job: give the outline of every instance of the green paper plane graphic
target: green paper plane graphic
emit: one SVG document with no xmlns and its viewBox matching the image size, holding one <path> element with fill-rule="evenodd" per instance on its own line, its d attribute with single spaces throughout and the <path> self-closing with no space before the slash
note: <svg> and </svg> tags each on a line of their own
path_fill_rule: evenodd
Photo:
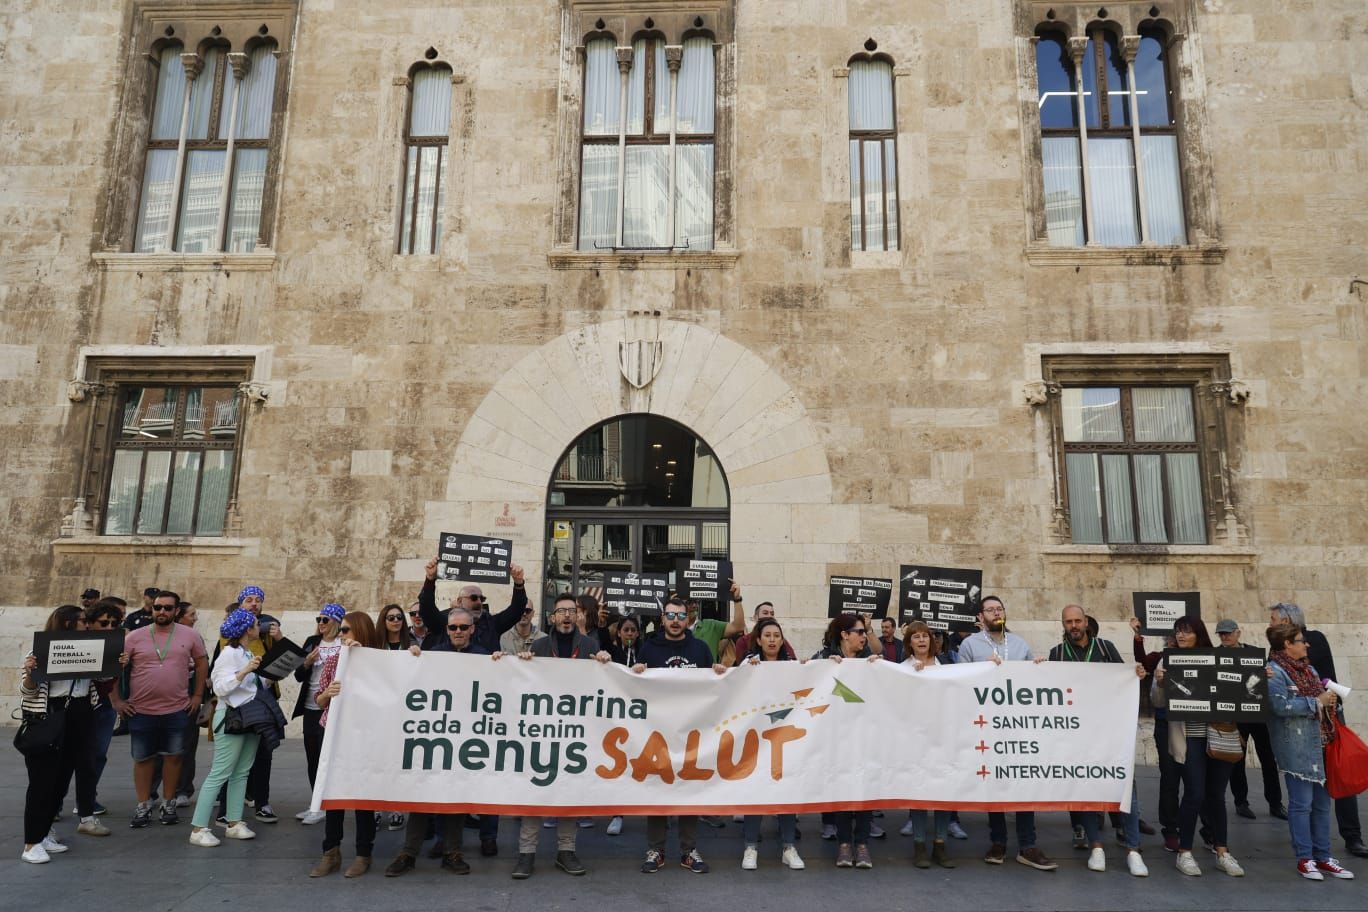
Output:
<svg viewBox="0 0 1368 912">
<path fill-rule="evenodd" d="M 851 689 L 836 679 L 832 695 L 841 697 L 845 702 L 852 703 L 860 703 L 864 702 L 862 698 Z"/>
</svg>

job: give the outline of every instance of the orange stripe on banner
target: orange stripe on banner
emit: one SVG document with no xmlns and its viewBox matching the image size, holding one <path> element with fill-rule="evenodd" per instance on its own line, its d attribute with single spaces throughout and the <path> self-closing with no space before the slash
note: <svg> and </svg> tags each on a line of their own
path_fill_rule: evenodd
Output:
<svg viewBox="0 0 1368 912">
<path fill-rule="evenodd" d="M 539 816 L 630 816 L 692 814 L 706 815 L 808 813 L 849 810 L 902 809 L 952 809 L 969 812 L 1064 811 L 1123 811 L 1119 803 L 1097 802 L 968 802 L 951 799 L 938 801 L 884 799 L 856 802 L 822 802 L 758 805 L 669 804 L 655 805 L 533 805 L 390 801 L 370 799 L 332 798 L 321 802 L 323 810 L 357 809 L 390 812 L 408 812 L 442 814 L 466 813 Z"/>
</svg>

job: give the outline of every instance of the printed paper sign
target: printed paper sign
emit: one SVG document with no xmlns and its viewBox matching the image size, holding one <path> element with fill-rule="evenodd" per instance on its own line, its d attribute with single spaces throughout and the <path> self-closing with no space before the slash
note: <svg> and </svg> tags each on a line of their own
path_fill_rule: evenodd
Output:
<svg viewBox="0 0 1368 912">
<path fill-rule="evenodd" d="M 280 638 L 263 656 L 257 672 L 261 677 L 274 681 L 282 680 L 292 674 L 303 662 L 307 655 L 302 648 L 286 638 Z"/>
<path fill-rule="evenodd" d="M 499 585 L 510 584 L 511 540 L 455 533 L 442 533 L 439 539 L 437 574 L 439 579 Z"/>
<path fill-rule="evenodd" d="M 658 617 L 670 591 L 668 573 L 604 573 L 602 603 L 621 616 L 634 615 L 641 617 Z"/>
<path fill-rule="evenodd" d="M 831 577 L 829 583 L 829 617 L 833 618 L 844 613 L 860 613 L 875 618 L 885 618 L 891 600 L 892 580 L 877 578 L 861 578 Z"/>
<path fill-rule="evenodd" d="M 1172 634 L 1174 622 L 1185 616 L 1200 617 L 1200 594 L 1196 592 L 1163 593 L 1159 592 L 1135 592 L 1133 598 L 1135 615 L 1141 622 L 1141 633 L 1145 635 L 1167 636 Z"/>
<path fill-rule="evenodd" d="M 1265 650 L 1243 645 L 1237 648 L 1166 650 L 1164 654 L 1165 678 L 1162 685 L 1165 689 L 1169 719 L 1177 721 L 1263 721 L 1267 715 L 1268 699 Z"/>
<path fill-rule="evenodd" d="M 106 678 L 119 676 L 122 670 L 118 658 L 123 649 L 124 629 L 91 631 L 69 631 L 49 633 L 34 633 L 33 652 L 38 663 L 38 671 L 49 680 L 62 680 L 80 678 Z"/>
<path fill-rule="evenodd" d="M 923 621 L 933 630 L 952 631 L 972 631 L 977 629 L 977 615 L 982 594 L 982 570 L 941 568 L 902 564 L 900 568 L 899 593 L 900 622 Z"/>
<path fill-rule="evenodd" d="M 887 662 L 776 662 L 736 667 L 719 676 L 710 669 L 653 669 L 639 675 L 620 665 L 546 658 L 520 661 L 451 653 L 345 649 L 338 676 L 348 684 L 331 704 L 314 795 L 314 808 L 374 811 L 579 816 L 814 812 L 849 808 L 943 808 L 948 799 L 963 811 L 1115 810 L 1130 805 L 1137 713 L 1134 667 L 1099 663 L 966 663 L 922 670 Z M 906 716 L 914 708 L 916 724 L 889 724 Z"/>
<path fill-rule="evenodd" d="M 728 561 L 681 559 L 676 562 L 676 589 L 680 598 L 702 601 L 727 601 L 730 597 L 730 587 L 734 572 L 732 563 Z"/>
</svg>

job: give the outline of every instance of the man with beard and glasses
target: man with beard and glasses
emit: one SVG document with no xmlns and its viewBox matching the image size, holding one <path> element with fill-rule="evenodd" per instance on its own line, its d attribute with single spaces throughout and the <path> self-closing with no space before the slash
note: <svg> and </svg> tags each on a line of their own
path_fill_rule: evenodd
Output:
<svg viewBox="0 0 1368 912">
<path fill-rule="evenodd" d="M 175 592 L 161 590 L 152 603 L 153 624 L 128 633 L 124 646 L 128 691 L 126 701 L 113 690 L 114 705 L 119 715 L 128 717 L 137 805 L 129 826 L 137 829 L 150 825 L 155 797 L 151 792 L 157 756 L 163 758 L 163 799 L 158 820 L 167 826 L 179 822 L 174 795 L 179 778 L 187 714 L 197 715 L 209 668 L 203 640 L 195 633 L 176 623 L 181 599 Z M 187 670 L 194 666 L 194 683 L 187 689 Z"/>
<path fill-rule="evenodd" d="M 1121 663 L 1123 659 L 1114 644 L 1092 634 L 1089 619 L 1081 606 L 1071 604 L 1064 608 L 1061 617 L 1064 640 L 1052 648 L 1049 657 L 1051 661 Z M 1128 869 L 1133 876 L 1142 877 L 1149 874 L 1139 850 L 1140 838 L 1138 796 L 1133 783 L 1130 812 L 1120 815 Z M 1090 852 L 1087 864 L 1090 871 L 1103 872 L 1106 867 L 1105 854 L 1100 836 L 1103 819 L 1100 812 L 1070 812 L 1071 822 L 1076 829 L 1081 826 Z M 1137 676 L 1143 678 L 1147 675 L 1142 664 L 1135 664 Z"/>
<path fill-rule="evenodd" d="M 978 618 L 981 629 L 963 641 L 956 662 L 991 661 L 998 665 L 1006 661 L 1035 661 L 1030 648 L 1025 640 L 1007 630 L 1005 605 L 1000 598 L 989 594 L 981 599 Z M 1015 813 L 1015 820 L 1019 851 L 1016 859 L 1020 864 L 1044 871 L 1054 871 L 1059 866 L 1036 847 L 1036 832 L 1034 812 L 1019 812 Z M 989 817 L 991 846 L 984 858 L 985 863 L 1000 865 L 1006 858 L 1006 815 L 1002 812 L 990 812 Z"/>
</svg>

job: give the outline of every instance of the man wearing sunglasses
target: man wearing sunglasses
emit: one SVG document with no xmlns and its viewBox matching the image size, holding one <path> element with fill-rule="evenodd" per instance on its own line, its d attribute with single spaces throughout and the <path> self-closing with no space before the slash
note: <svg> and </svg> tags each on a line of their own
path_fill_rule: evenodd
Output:
<svg viewBox="0 0 1368 912">
<path fill-rule="evenodd" d="M 203 641 L 197 634 L 176 624 L 181 599 L 176 593 L 162 590 L 152 601 L 153 624 L 127 634 L 125 645 L 128 699 L 119 699 L 117 689 L 113 692 L 115 708 L 121 716 L 128 716 L 138 804 L 129 826 L 137 829 L 151 825 L 154 807 L 153 782 L 156 757 L 162 757 L 164 796 L 158 818 L 163 825 L 179 823 L 175 800 L 183 750 L 186 714 L 197 715 L 209 666 Z M 187 671 L 193 666 L 195 681 L 187 695 Z"/>
<path fill-rule="evenodd" d="M 713 668 L 719 675 L 728 669 L 714 664 L 712 653 L 707 644 L 694 636 L 687 628 L 689 610 L 680 598 L 670 598 L 663 607 L 661 627 L 642 644 L 638 663 L 631 670 L 640 674 L 648 668 Z M 695 873 L 708 873 L 709 867 L 696 849 L 697 815 L 682 814 L 676 819 L 681 858 L 681 866 Z M 648 851 L 641 869 L 643 873 L 656 873 L 663 865 L 668 819 L 665 815 L 652 815 L 647 818 Z"/>
<path fill-rule="evenodd" d="M 523 568 L 514 563 L 509 569 L 513 585 L 513 596 L 509 606 L 495 615 L 486 610 L 487 600 L 479 585 L 465 585 L 451 604 L 451 610 L 461 609 L 469 614 L 474 625 L 470 640 L 483 648 L 487 655 L 499 650 L 499 638 L 518 623 L 528 602 Z M 418 599 L 421 619 L 426 628 L 434 633 L 445 630 L 447 625 L 436 605 L 435 591 L 438 560 L 434 557 L 425 566 L 426 577 Z M 433 645 L 422 644 L 424 649 L 438 648 L 436 644 L 447 637 L 435 635 Z"/>
</svg>

